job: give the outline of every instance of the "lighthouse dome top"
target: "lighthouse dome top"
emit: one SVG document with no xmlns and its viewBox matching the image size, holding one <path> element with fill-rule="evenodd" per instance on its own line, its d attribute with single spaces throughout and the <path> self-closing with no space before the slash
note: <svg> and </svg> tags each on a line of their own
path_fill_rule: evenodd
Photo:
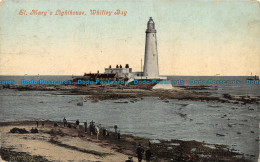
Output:
<svg viewBox="0 0 260 162">
<path fill-rule="evenodd" d="M 148 22 L 148 24 L 154 24 L 154 22 L 151 16 Z"/>
<path fill-rule="evenodd" d="M 155 26 L 155 24 L 151 16 L 147 24 L 147 28 L 146 33 L 156 33 Z"/>
</svg>

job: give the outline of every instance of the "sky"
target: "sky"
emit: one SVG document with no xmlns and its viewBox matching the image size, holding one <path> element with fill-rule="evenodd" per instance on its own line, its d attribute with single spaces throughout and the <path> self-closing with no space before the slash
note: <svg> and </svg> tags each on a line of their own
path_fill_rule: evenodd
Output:
<svg viewBox="0 0 260 162">
<path fill-rule="evenodd" d="M 135 71 L 141 71 L 141 59 L 144 60 L 145 40 L 145 31 L 149 17 L 153 17 L 157 34 L 159 69 L 160 75 L 245 75 L 260 75 L 260 3 L 252 0 L 151 0 L 73 0 L 0 0 L 0 75 L 73 75 L 81 75 L 85 72 L 104 72 L 104 67 L 129 64 Z M 84 11 L 86 15 L 75 16 L 69 15 L 30 15 L 31 10 L 51 11 L 55 14 L 56 10 L 64 10 Z M 115 11 L 119 9 L 127 12 L 126 16 L 120 15 L 90 15 L 90 10 L 100 10 Z M 26 10 L 27 15 L 19 15 L 20 10 Z"/>
</svg>

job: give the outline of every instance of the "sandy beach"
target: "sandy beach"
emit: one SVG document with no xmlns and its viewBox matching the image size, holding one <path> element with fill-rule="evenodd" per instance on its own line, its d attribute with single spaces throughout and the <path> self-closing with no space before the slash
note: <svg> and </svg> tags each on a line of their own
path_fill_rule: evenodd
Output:
<svg viewBox="0 0 260 162">
<path fill-rule="evenodd" d="M 96 135 L 91 135 L 88 133 L 84 133 L 83 126 L 78 127 L 73 123 L 71 128 L 65 127 L 64 128 L 63 123 L 57 123 L 58 127 L 54 127 L 55 122 L 49 121 L 45 121 L 44 129 L 39 123 L 38 133 L 26 133 L 22 134 L 18 133 L 10 133 L 10 130 L 14 128 L 24 129 L 28 131 L 36 127 L 36 121 L 16 121 L 14 122 L 0 122 L 1 144 L 1 159 L 9 161 L 16 160 L 21 158 L 26 160 L 19 160 L 22 161 L 27 161 L 29 157 L 35 161 L 123 161 L 127 160 L 129 156 L 133 157 L 133 161 L 137 161 L 135 151 L 139 143 L 146 150 L 149 148 L 152 152 L 152 157 L 151 161 L 209 161 L 213 160 L 236 161 L 246 161 L 242 155 L 230 151 L 222 145 L 214 145 L 215 149 L 208 147 L 205 143 L 193 141 L 162 141 L 160 143 L 149 143 L 148 139 L 141 138 L 128 135 L 121 135 L 120 140 L 115 133 L 109 131 L 109 136 L 105 136 L 100 135 L 99 139 L 97 139 Z"/>
<path fill-rule="evenodd" d="M 0 133 L 1 131 L 1 148 L 14 148 L 14 152 L 24 152 L 37 156 L 42 156 L 50 161 L 123 161 L 128 159 L 128 155 L 120 153 L 108 147 L 103 147 L 100 145 L 107 145 L 103 141 L 92 138 L 85 137 L 84 139 L 77 136 L 79 132 L 77 129 L 69 129 L 61 127 L 54 128 L 52 124 L 47 122 L 44 127 L 38 127 L 39 133 L 31 134 L 33 133 L 25 134 L 18 134 L 8 133 L 14 127 L 29 130 L 34 126 L 32 122 L 27 124 L 20 122 L 15 122 L 11 125 L 5 126 L 1 126 Z M 51 129 L 54 129 L 54 131 L 60 131 L 68 135 L 58 135 L 50 134 Z M 59 144 L 55 144 L 49 141 L 54 141 Z"/>
</svg>

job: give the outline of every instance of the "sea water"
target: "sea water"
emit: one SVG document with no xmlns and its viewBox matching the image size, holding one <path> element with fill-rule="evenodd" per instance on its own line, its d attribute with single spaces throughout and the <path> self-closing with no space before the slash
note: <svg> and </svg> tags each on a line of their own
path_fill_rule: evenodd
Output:
<svg viewBox="0 0 260 162">
<path fill-rule="evenodd" d="M 113 132 L 113 125 L 117 125 L 122 134 L 130 134 L 142 137 L 146 137 L 152 139 L 161 139 L 168 140 L 172 139 L 189 140 L 204 141 L 211 144 L 224 144 L 234 151 L 244 153 L 247 158 L 255 160 L 259 152 L 259 112 L 260 108 L 259 104 L 245 104 L 247 105 L 213 102 L 205 102 L 181 100 L 169 100 L 169 102 L 165 102 L 155 97 L 146 97 L 143 99 L 136 99 L 110 100 L 95 102 L 81 100 L 84 95 L 58 95 L 53 91 L 21 91 L 10 89 L 0 89 L 0 121 L 29 120 L 40 120 L 38 119 L 61 121 L 64 117 L 71 122 L 75 122 L 78 118 L 80 122 L 90 121 L 92 120 Z M 236 89 L 230 88 L 232 93 L 251 94 L 259 96 L 259 87 L 255 86 L 252 90 L 243 90 L 243 86 Z M 229 89 L 222 86 L 222 91 L 214 90 L 218 93 L 223 93 L 230 92 Z M 68 79 L 72 76 L 63 76 L 57 79 Z M 77 102 L 83 102 L 83 106 L 77 106 Z M 53 77 L 45 78 L 46 79 L 53 79 Z M 221 136 L 216 135 L 221 134 Z"/>
</svg>

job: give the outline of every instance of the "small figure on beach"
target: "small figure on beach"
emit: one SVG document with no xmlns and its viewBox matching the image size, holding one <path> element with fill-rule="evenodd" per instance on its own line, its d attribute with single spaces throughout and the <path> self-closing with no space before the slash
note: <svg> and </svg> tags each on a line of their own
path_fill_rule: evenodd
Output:
<svg viewBox="0 0 260 162">
<path fill-rule="evenodd" d="M 67 121 L 65 117 L 64 117 L 63 121 L 64 125 L 64 127 L 67 126 Z"/>
<path fill-rule="evenodd" d="M 97 125 L 96 129 L 97 141 L 100 133 L 100 130 L 98 126 Z"/>
<path fill-rule="evenodd" d="M 148 138 L 148 143 L 149 147 L 151 147 L 151 143 L 149 139 Z"/>
<path fill-rule="evenodd" d="M 141 144 L 139 144 L 137 149 L 136 152 L 138 158 L 138 162 L 141 162 L 142 160 L 142 156 L 144 152 L 144 150 L 141 146 Z"/>
<path fill-rule="evenodd" d="M 87 132 L 87 119 L 85 123 L 84 121 L 85 132 Z"/>
<path fill-rule="evenodd" d="M 116 125 L 114 125 L 115 133 L 117 133 L 117 130 L 118 126 Z"/>
<path fill-rule="evenodd" d="M 95 134 L 95 124 L 94 126 L 95 121 L 94 123 L 93 120 L 90 122 L 90 133 L 91 135 Z"/>
<path fill-rule="evenodd" d="M 44 128 L 44 121 L 42 121 L 42 128 Z"/>
<path fill-rule="evenodd" d="M 118 140 L 120 140 L 120 132 L 119 130 L 117 136 Z"/>
<path fill-rule="evenodd" d="M 107 136 L 106 135 L 106 129 L 104 127 L 102 130 L 103 137 Z"/>
<path fill-rule="evenodd" d="M 150 162 L 151 156 L 152 154 L 150 149 L 148 149 L 148 151 L 147 149 L 145 153 L 146 161 L 146 162 Z"/>
<path fill-rule="evenodd" d="M 36 122 L 37 128 L 38 128 L 39 123 L 38 119 Z"/>
<path fill-rule="evenodd" d="M 79 128 L 79 123 L 80 123 L 78 119 L 77 118 L 75 125 L 76 123 L 77 128 Z"/>
</svg>

